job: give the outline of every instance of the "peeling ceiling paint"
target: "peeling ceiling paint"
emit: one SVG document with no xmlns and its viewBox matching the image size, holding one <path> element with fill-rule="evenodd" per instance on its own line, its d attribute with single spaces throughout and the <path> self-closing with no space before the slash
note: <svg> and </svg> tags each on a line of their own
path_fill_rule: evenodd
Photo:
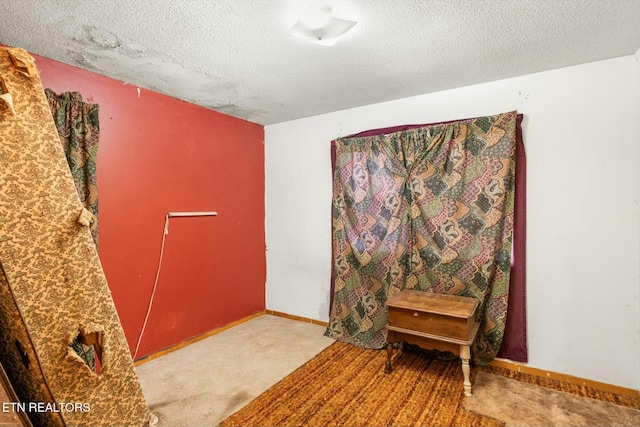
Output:
<svg viewBox="0 0 640 427">
<path fill-rule="evenodd" d="M 640 45 L 640 0 L 581 0 L 577 1 L 533 0 L 319 0 L 116 0 L 100 3 L 69 0 L 4 0 L 0 12 L 0 43 L 24 48 L 28 51 L 208 108 L 265 125 L 353 107 L 636 53 Z M 296 21 L 296 9 L 309 2 L 329 5 L 337 17 L 358 21 L 354 29 L 332 47 L 309 44 L 286 34 Z"/>
</svg>

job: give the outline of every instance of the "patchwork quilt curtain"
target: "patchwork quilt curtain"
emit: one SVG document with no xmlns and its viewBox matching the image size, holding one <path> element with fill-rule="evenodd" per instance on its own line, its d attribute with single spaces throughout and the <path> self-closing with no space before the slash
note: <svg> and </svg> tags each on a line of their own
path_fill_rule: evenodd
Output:
<svg viewBox="0 0 640 427">
<path fill-rule="evenodd" d="M 84 207 L 94 215 L 91 221 L 90 228 L 94 242 L 98 247 L 98 199 L 96 166 L 99 138 L 99 108 L 98 104 L 84 103 L 80 92 L 66 92 L 59 95 L 49 89 L 45 89 L 45 93 L 71 172 L 77 190 Z"/>
<path fill-rule="evenodd" d="M 500 347 L 504 331 L 508 299 L 514 204 L 516 124 L 517 112 L 433 125 L 368 137 L 347 137 L 336 140 L 336 158 L 333 195 L 333 233 L 334 291 L 327 336 L 363 347 L 382 348 L 387 338 L 385 301 L 405 288 L 477 298 L 480 303 L 477 315 L 482 325 L 473 348 L 475 361 L 483 365 L 494 358 Z"/>
</svg>

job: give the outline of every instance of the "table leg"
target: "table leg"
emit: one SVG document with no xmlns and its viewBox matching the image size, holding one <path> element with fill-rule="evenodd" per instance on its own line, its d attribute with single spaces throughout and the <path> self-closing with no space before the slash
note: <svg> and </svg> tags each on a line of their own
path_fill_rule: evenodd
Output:
<svg viewBox="0 0 640 427">
<path fill-rule="evenodd" d="M 471 389 L 472 385 L 470 381 L 470 367 L 469 363 L 470 355 L 470 346 L 466 345 L 460 345 L 460 355 L 462 362 L 462 368 L 464 379 L 464 390 L 465 396 L 471 396 L 472 394 Z"/>
<path fill-rule="evenodd" d="M 385 364 L 385 373 L 388 374 L 392 372 L 391 357 L 392 359 L 393 345 L 387 341 L 386 346 L 387 360 Z"/>
</svg>

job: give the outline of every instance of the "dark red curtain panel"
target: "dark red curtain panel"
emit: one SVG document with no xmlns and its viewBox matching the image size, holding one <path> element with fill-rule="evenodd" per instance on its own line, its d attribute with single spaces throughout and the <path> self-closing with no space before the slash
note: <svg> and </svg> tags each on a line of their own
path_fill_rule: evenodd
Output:
<svg viewBox="0 0 640 427">
<path fill-rule="evenodd" d="M 527 349 L 526 326 L 526 273 L 526 168 L 525 153 L 521 126 L 524 115 L 520 114 L 517 116 L 516 137 L 516 169 L 515 178 L 516 182 L 515 193 L 513 243 L 509 290 L 508 313 L 505 328 L 505 334 L 497 357 L 522 362 L 528 362 Z M 365 137 L 402 131 L 432 125 L 443 124 L 451 121 L 425 124 L 406 125 L 369 130 L 357 134 L 349 135 L 349 137 Z M 333 303 L 334 289 L 334 269 L 332 264 L 331 272 L 331 284 L 330 307 Z M 336 154 L 333 140 L 331 146 L 331 154 L 332 174 L 335 167 Z M 334 258 L 332 252 L 332 263 Z"/>
<path fill-rule="evenodd" d="M 512 259 L 509 290 L 508 312 L 503 341 L 497 357 L 522 362 L 528 362 L 526 331 L 526 218 L 526 161 L 522 130 L 523 115 L 519 114 L 517 118 L 516 135 L 516 151 L 514 209 L 514 222 Z"/>
</svg>

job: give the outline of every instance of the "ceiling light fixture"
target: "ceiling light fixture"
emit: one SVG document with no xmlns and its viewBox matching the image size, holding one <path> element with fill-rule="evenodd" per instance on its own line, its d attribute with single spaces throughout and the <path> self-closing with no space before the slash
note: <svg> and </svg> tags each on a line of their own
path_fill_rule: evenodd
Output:
<svg viewBox="0 0 640 427">
<path fill-rule="evenodd" d="M 302 39 L 308 41 L 323 45 L 330 46 L 334 45 L 340 37 L 349 31 L 357 22 L 343 19 L 332 16 L 330 7 L 325 5 L 311 5 L 301 10 L 300 17 L 293 27 L 289 30 L 289 34 Z"/>
</svg>

